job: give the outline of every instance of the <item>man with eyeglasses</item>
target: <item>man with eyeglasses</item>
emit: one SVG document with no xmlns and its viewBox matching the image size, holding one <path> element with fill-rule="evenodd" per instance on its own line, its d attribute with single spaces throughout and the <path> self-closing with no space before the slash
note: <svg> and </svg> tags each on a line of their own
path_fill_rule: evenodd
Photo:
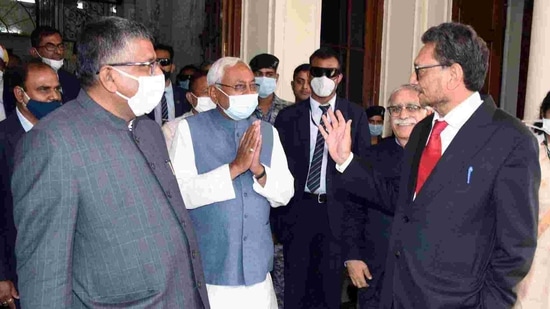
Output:
<svg viewBox="0 0 550 309">
<path fill-rule="evenodd" d="M 278 97 L 275 92 L 279 75 L 277 71 L 279 59 L 273 55 L 265 53 L 254 56 L 251 60 L 249 64 L 255 76 L 255 82 L 259 85 L 258 94 L 259 100 L 258 105 L 254 113 L 257 118 L 268 122 L 274 124 L 276 118 L 280 110 L 292 104 L 291 103 Z"/>
<path fill-rule="evenodd" d="M 32 57 L 40 59 L 45 63 L 51 66 L 58 74 L 62 89 L 62 102 L 65 103 L 74 99 L 77 97 L 80 90 L 80 83 L 76 77 L 76 76 L 63 69 L 65 50 L 66 47 L 60 32 L 55 28 L 48 26 L 38 26 L 31 34 L 31 46 L 30 53 Z"/>
<path fill-rule="evenodd" d="M 158 63 L 165 77 L 165 89 L 163 97 L 160 102 L 151 113 L 146 115 L 161 126 L 165 123 L 183 115 L 185 113 L 190 111 L 191 107 L 186 98 L 186 93 L 183 89 L 172 84 L 171 79 L 171 75 L 175 69 L 175 64 L 173 63 L 174 51 L 171 46 L 162 44 L 156 44 L 155 49 Z"/>
<path fill-rule="evenodd" d="M 359 308 L 379 308 L 387 250 L 393 215 L 379 210 L 382 206 L 376 205 L 370 205 L 366 207 L 353 207 L 346 209 L 343 229 L 347 231 L 347 235 L 344 239 L 345 265 L 353 284 L 358 288 L 358 302 Z M 420 105 L 418 96 L 420 89 L 416 86 L 408 84 L 399 87 L 390 94 L 387 110 L 390 116 L 390 123 L 394 136 L 384 139 L 378 144 L 372 147 L 364 158 L 372 163 L 384 178 L 391 179 L 399 177 L 401 170 L 401 164 L 406 144 L 415 125 L 430 113 L 426 108 Z"/>
<path fill-rule="evenodd" d="M 258 103 L 258 86 L 248 65 L 238 58 L 225 57 L 216 61 L 208 72 L 207 79 L 210 97 L 218 108 L 183 119 L 179 124 L 170 152 L 179 186 L 185 205 L 190 211 L 202 255 L 209 298 L 212 308 L 277 309 L 277 302 L 270 274 L 273 261 L 273 245 L 269 218 L 270 208 L 285 206 L 293 195 L 293 178 L 289 171 L 286 159 L 277 131 L 267 122 L 251 117 Z"/>
<path fill-rule="evenodd" d="M 0 248 L 3 248 L 0 252 L 0 304 L 10 308 L 19 308 L 17 286 L 17 281 L 15 255 L 15 248 L 16 232 L 13 220 L 13 200 L 10 186 L 10 182 L 13 171 L 14 152 L 17 144 L 24 134 L 32 129 L 42 117 L 61 106 L 60 84 L 57 75 L 53 69 L 40 61 L 33 60 L 21 67 L 12 68 L 8 73 L 8 78 L 14 87 L 10 87 L 16 99 L 16 112 L 12 113 L 8 118 L 0 122 Z"/>
<path fill-rule="evenodd" d="M 537 243 L 538 193 L 541 177 L 537 141 L 528 129 L 516 118 L 497 108 L 490 96 L 483 98 L 479 94 L 487 74 L 489 52 L 486 44 L 470 26 L 457 23 L 444 23 L 427 30 L 422 37 L 423 46 L 414 61 L 415 71 L 411 74 L 410 82 L 420 88 L 419 99 L 421 105 L 433 108 L 434 114 L 421 121 L 415 126 L 405 149 L 400 180 L 388 182 L 377 171 L 371 162 L 363 160 L 350 151 L 349 124 L 341 114 L 330 114 L 331 123 L 327 122 L 328 133 L 324 132 L 331 156 L 337 163 L 345 190 L 394 215 L 382 291 L 381 308 L 511 308 L 516 301 L 516 285 L 525 277 L 531 266 Z"/>
<path fill-rule="evenodd" d="M 210 308 L 204 283 L 201 257 L 190 217 L 181 197 L 160 127 L 145 115 L 157 105 L 164 91 L 165 81 L 152 44 L 152 36 L 143 24 L 112 16 L 103 18 L 84 26 L 78 43 L 79 73 L 83 88 L 74 102 L 60 107 L 23 136 L 16 149 L 12 183 L 15 225 L 17 229 L 16 252 L 21 304 L 24 308 Z"/>
<path fill-rule="evenodd" d="M 339 308 L 344 266 L 341 254 L 343 208 L 348 204 L 348 198 L 337 194 L 339 186 L 338 175 L 332 160 L 328 155 L 324 140 L 318 131 L 321 116 L 329 110 L 339 110 L 353 120 L 353 146 L 355 151 L 364 154 L 370 145 L 370 137 L 367 118 L 363 109 L 358 105 L 336 96 L 337 88 L 342 79 L 339 57 L 333 50 L 322 48 L 313 53 L 309 58 L 310 68 L 309 83 L 312 91 L 310 98 L 282 110 L 276 119 L 275 126 L 280 134 L 291 172 L 294 177 L 295 195 L 287 207 L 276 209 L 274 213 L 275 231 L 278 240 L 283 244 L 285 273 L 284 305 L 289 308 Z"/>
</svg>

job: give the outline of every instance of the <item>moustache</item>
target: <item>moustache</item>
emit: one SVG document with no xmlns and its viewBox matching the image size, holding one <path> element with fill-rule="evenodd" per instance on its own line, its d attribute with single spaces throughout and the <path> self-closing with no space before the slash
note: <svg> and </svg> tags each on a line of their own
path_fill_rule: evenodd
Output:
<svg viewBox="0 0 550 309">
<path fill-rule="evenodd" d="M 394 119 L 393 122 L 396 125 L 401 126 L 416 125 L 417 121 L 415 119 L 411 118 L 406 118 L 404 119 Z"/>
</svg>

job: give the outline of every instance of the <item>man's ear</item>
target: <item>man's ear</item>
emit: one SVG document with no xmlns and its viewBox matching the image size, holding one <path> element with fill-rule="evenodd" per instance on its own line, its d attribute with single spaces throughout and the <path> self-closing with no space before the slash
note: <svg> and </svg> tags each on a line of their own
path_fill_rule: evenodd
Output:
<svg viewBox="0 0 550 309">
<path fill-rule="evenodd" d="M 279 74 L 280 73 L 276 73 L 276 78 L 275 78 L 278 83 Z"/>
<path fill-rule="evenodd" d="M 24 92 L 22 88 L 18 86 L 15 86 L 13 90 L 14 96 L 17 102 L 24 103 L 25 99 L 25 97 Z"/>
<path fill-rule="evenodd" d="M 217 96 L 218 96 L 218 94 L 215 88 L 217 88 L 213 85 L 211 86 L 209 86 L 208 93 L 212 101 L 217 105 L 219 105 L 219 100 Z"/>
<path fill-rule="evenodd" d="M 168 72 L 173 73 L 174 72 L 176 67 L 174 63 L 172 63 L 170 67 L 170 71 Z"/>
<path fill-rule="evenodd" d="M 100 70 L 98 76 L 99 81 L 102 86 L 108 91 L 112 93 L 115 93 L 118 89 L 115 83 L 114 84 L 114 80 L 119 77 L 112 73 L 114 73 L 113 69 L 107 66 L 100 68 Z"/>
<path fill-rule="evenodd" d="M 185 95 L 188 102 L 194 107 L 196 107 L 196 104 L 194 104 L 193 95 L 192 96 L 191 91 L 187 91 Z"/>
<path fill-rule="evenodd" d="M 36 48 L 35 47 L 31 47 L 29 50 L 29 54 L 34 57 L 38 57 L 36 58 L 40 57 L 38 52 Z"/>
<path fill-rule="evenodd" d="M 464 77 L 464 73 L 462 68 L 461 65 L 457 63 L 454 63 L 449 67 L 450 75 L 448 87 L 450 89 L 456 89 L 462 82 L 463 84 Z"/>
<path fill-rule="evenodd" d="M 337 78 L 337 84 L 341 84 L 339 83 L 341 82 L 343 78 L 343 74 L 341 73 L 340 73 Z"/>
</svg>

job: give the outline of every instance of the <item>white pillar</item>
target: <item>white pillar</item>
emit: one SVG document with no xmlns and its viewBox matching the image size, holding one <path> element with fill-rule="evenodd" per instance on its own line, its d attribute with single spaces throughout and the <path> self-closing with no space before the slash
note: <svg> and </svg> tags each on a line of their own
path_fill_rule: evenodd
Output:
<svg viewBox="0 0 550 309">
<path fill-rule="evenodd" d="M 530 49 L 526 95 L 524 111 L 524 119 L 528 121 L 536 119 L 540 119 L 539 111 L 540 105 L 546 94 L 550 89 L 550 39 L 547 34 L 550 33 L 550 0 L 534 0 L 532 24 Z"/>
<path fill-rule="evenodd" d="M 279 79 L 276 94 L 283 99 L 293 102 L 294 98 L 290 85 L 294 68 L 299 65 L 309 61 L 309 57 L 320 45 L 321 12 L 322 0 L 243 0 L 242 23 L 241 58 L 248 63 L 251 58 L 260 53 L 270 53 L 279 58 L 280 62 L 278 69 Z"/>
</svg>

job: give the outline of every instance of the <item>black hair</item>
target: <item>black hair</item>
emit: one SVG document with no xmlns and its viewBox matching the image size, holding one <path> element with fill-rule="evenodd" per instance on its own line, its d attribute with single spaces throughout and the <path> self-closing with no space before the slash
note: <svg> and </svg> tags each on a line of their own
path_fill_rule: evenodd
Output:
<svg viewBox="0 0 550 309">
<path fill-rule="evenodd" d="M 170 60 L 173 60 L 174 56 L 174 50 L 172 46 L 164 44 L 158 44 L 153 48 L 156 50 L 161 50 L 168 51 L 170 56 Z"/>
<path fill-rule="evenodd" d="M 425 32 L 422 37 L 423 44 L 431 43 L 435 44 L 435 48 L 434 57 L 440 64 L 448 66 L 456 63 L 461 66 L 464 73 L 464 83 L 466 88 L 471 91 L 479 91 L 483 86 L 487 72 L 488 66 L 489 51 L 485 42 L 475 31 L 471 26 L 458 23 L 443 23 L 439 25 L 432 27 Z"/>
<path fill-rule="evenodd" d="M 309 60 L 309 64 L 311 65 L 314 59 L 328 59 L 333 58 L 337 60 L 338 64 L 338 66 L 339 70 L 341 66 L 341 62 L 339 56 L 333 49 L 326 47 L 321 47 L 321 48 L 317 50 L 310 56 Z"/>
<path fill-rule="evenodd" d="M 62 37 L 60 31 L 50 26 L 38 26 L 32 31 L 31 36 L 31 46 L 35 48 L 39 47 L 41 41 L 43 37 L 49 36 L 54 34 L 58 34 Z"/>
<path fill-rule="evenodd" d="M 303 71 L 309 72 L 310 68 L 310 64 L 309 63 L 305 63 L 296 67 L 293 74 L 293 79 L 295 79 L 298 74 Z"/>
</svg>

